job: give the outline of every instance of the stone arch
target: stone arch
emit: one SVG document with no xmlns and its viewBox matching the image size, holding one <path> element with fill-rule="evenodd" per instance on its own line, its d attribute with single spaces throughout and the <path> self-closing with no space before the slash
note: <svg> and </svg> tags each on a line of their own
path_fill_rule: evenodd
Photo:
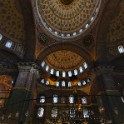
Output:
<svg viewBox="0 0 124 124">
<path fill-rule="evenodd" d="M 62 50 L 66 50 L 71 51 L 78 54 L 79 55 L 83 58 L 84 58 L 85 61 L 90 65 L 92 64 L 90 63 L 94 60 L 93 59 L 89 52 L 83 48 L 73 43 L 65 42 L 61 43 L 57 43 L 52 45 L 48 47 L 44 50 L 42 51 L 38 57 L 38 58 L 39 61 L 43 60 L 46 56 L 53 52 Z"/>
</svg>

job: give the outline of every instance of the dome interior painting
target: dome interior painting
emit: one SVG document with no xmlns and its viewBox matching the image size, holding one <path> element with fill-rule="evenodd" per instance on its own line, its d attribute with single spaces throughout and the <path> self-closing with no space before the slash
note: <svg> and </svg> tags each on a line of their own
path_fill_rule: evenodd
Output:
<svg viewBox="0 0 124 124">
<path fill-rule="evenodd" d="M 124 124 L 124 47 L 124 0 L 0 0 L 0 124 Z"/>
<path fill-rule="evenodd" d="M 25 35 L 24 28 L 24 21 L 21 10 L 20 9 L 19 1 L 17 0 L 5 0 L 4 2 L 1 0 L 0 1 L 0 7 L 1 5 L 0 9 L 1 13 L 0 14 L 0 32 L 4 34 L 9 38 L 10 38 L 15 41 L 15 42 L 20 43 L 24 42 Z"/>
<path fill-rule="evenodd" d="M 49 66 L 53 68 L 53 67 L 58 70 L 63 70 L 67 71 L 65 70 L 70 70 L 78 67 L 85 61 L 81 56 L 73 52 L 65 50 L 60 50 L 62 51 L 57 51 L 52 53 L 46 57 L 45 61 Z"/>
<path fill-rule="evenodd" d="M 57 37 L 65 39 L 69 39 L 77 36 L 81 34 L 87 29 L 88 29 L 95 19 L 99 11 L 101 0 L 63 0 L 36 0 L 36 8 L 37 14 L 39 18 L 40 22 L 45 28 L 49 32 L 53 35 Z"/>
</svg>

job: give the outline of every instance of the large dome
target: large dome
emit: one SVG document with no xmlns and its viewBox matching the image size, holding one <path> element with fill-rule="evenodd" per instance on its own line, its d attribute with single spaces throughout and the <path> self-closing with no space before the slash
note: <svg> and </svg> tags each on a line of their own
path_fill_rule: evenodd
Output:
<svg viewBox="0 0 124 124">
<path fill-rule="evenodd" d="M 101 0 L 36 0 L 36 4 L 37 12 L 41 22 L 47 30 L 53 34 L 54 35 L 61 38 L 70 38 L 75 37 L 79 35 L 87 29 L 92 23 L 96 17 L 97 14 L 100 6 Z"/>
</svg>

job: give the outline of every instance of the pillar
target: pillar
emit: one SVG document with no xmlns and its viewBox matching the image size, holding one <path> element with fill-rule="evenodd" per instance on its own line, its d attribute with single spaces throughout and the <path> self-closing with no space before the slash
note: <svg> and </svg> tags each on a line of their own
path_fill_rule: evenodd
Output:
<svg viewBox="0 0 124 124">
<path fill-rule="evenodd" d="M 105 123 L 118 124 L 122 124 L 124 121 L 123 114 L 124 116 L 124 104 L 121 99 L 121 95 L 117 87 L 116 88 L 116 83 L 117 83 L 119 82 L 115 82 L 113 78 L 112 73 L 113 70 L 112 70 L 108 68 L 102 68 L 101 70 L 101 74 L 96 78 L 100 89 L 99 91 L 99 95 L 100 95 L 97 100 L 98 100 L 99 109 L 102 117 L 105 119 L 104 122 Z"/>
<path fill-rule="evenodd" d="M 9 98 L 6 103 L 5 109 L 5 113 L 4 113 L 6 120 L 5 118 L 4 123 L 8 123 L 21 124 L 28 124 L 30 120 L 30 113 L 31 109 L 30 109 L 32 105 L 33 92 L 35 88 L 35 85 L 38 74 L 38 72 L 35 65 L 32 63 L 22 63 L 18 65 L 19 72 L 18 75 L 15 85 L 13 88 Z"/>
</svg>

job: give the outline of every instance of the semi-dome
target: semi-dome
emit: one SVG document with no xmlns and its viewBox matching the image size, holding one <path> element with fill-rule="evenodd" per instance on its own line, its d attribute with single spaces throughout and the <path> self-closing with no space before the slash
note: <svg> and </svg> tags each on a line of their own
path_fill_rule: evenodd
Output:
<svg viewBox="0 0 124 124">
<path fill-rule="evenodd" d="M 78 54 L 71 51 L 65 50 L 59 50 L 61 51 L 56 51 L 50 54 L 44 58 L 44 59 L 41 63 L 41 67 L 47 72 L 51 74 L 55 74 L 58 78 L 59 76 L 62 77 L 66 77 L 67 74 L 69 78 L 70 77 L 73 75 L 75 75 L 75 76 L 84 72 L 88 67 L 87 63 L 86 63 L 85 59 Z"/>
<path fill-rule="evenodd" d="M 36 0 L 36 5 L 37 11 L 40 21 L 44 26 L 52 35 L 62 38 L 69 39 L 77 36 L 81 34 L 87 29 L 88 29 L 95 19 L 100 7 L 101 0 Z"/>
<path fill-rule="evenodd" d="M 68 70 L 78 67 L 76 66 L 80 66 L 84 61 L 84 59 L 79 55 L 71 51 L 63 50 L 59 51 L 57 51 L 52 53 L 46 57 L 46 63 L 47 63 L 51 66 L 57 69 L 58 70 Z"/>
</svg>

